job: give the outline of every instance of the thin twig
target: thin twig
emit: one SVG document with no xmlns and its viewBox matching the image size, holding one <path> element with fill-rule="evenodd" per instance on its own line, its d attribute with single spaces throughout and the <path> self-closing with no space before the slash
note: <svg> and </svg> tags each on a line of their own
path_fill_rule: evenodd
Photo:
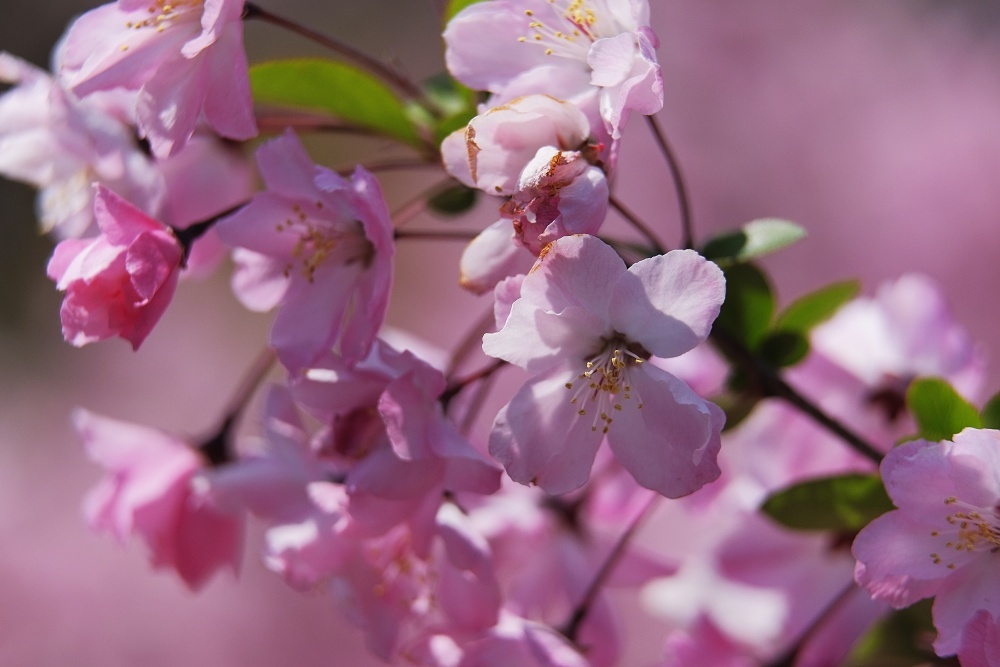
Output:
<svg viewBox="0 0 1000 667">
<path fill-rule="evenodd" d="M 209 436 L 201 440 L 198 448 L 212 465 L 221 465 L 231 462 L 234 458 L 232 447 L 232 430 L 260 384 L 276 360 L 275 351 L 266 347 L 257 357 L 250 369 L 243 377 L 235 392 L 224 410 L 221 425 Z"/>
<path fill-rule="evenodd" d="M 573 614 L 565 626 L 560 632 L 572 642 L 576 642 L 579 629 L 594 603 L 597 596 L 618 563 L 629 543 L 643 521 L 660 496 L 654 492 L 626 530 L 622 534 L 594 577 L 580 602 L 576 606 Z"/>
<path fill-rule="evenodd" d="M 180 264 L 182 268 L 186 267 L 194 242 L 210 230 L 217 222 L 223 218 L 233 214 L 248 204 L 250 202 L 242 202 L 223 211 L 205 220 L 191 224 L 183 228 L 171 227 L 171 230 L 181 246 L 182 250 L 182 258 Z"/>
<path fill-rule="evenodd" d="M 845 604 L 850 595 L 858 590 L 857 585 L 852 582 L 843 589 L 820 613 L 807 629 L 801 634 L 795 644 L 773 661 L 763 667 L 794 667 L 799 655 L 809 639 L 814 636 L 823 623 L 829 620 L 839 607 Z"/>
<path fill-rule="evenodd" d="M 642 234 L 650 243 L 657 254 L 665 254 L 668 250 L 657 238 L 649 226 L 645 223 L 632 211 L 627 207 L 616 197 L 612 195 L 609 199 L 610 205 Z"/>
<path fill-rule="evenodd" d="M 493 328 L 495 324 L 495 315 L 492 307 L 478 319 L 455 347 L 448 364 L 445 375 L 452 375 L 462 363 L 466 360 L 473 350 L 480 349 L 482 336 Z"/>
<path fill-rule="evenodd" d="M 252 2 L 247 2 L 245 6 L 244 17 L 248 19 L 260 19 L 294 32 L 331 50 L 358 65 L 388 84 L 410 99 L 423 103 L 426 99 L 420 88 L 407 78 L 379 61 L 352 47 L 329 36 L 273 13 Z M 430 110 L 434 109 L 433 105 L 424 105 Z"/>
<path fill-rule="evenodd" d="M 764 396 L 778 398 L 794 406 L 821 426 L 834 434 L 859 453 L 877 464 L 882 460 L 883 454 L 874 446 L 832 417 L 785 382 L 775 370 L 755 356 L 740 343 L 717 328 L 710 333 L 710 338 L 718 348 L 736 361 L 757 383 L 760 390 Z"/>
<path fill-rule="evenodd" d="M 440 182 L 422 192 L 408 201 L 390 215 L 397 230 L 426 210 L 430 200 L 454 187 L 454 180 L 450 179 Z"/>
<path fill-rule="evenodd" d="M 500 359 L 496 359 L 489 365 L 464 377 L 451 381 L 448 386 L 438 399 L 446 409 L 449 402 L 455 398 L 465 387 L 475 382 L 488 378 L 501 368 L 507 365 L 507 361 Z"/>
<path fill-rule="evenodd" d="M 646 117 L 655 136 L 658 144 L 669 166 L 677 195 L 682 227 L 682 248 L 694 248 L 694 242 L 693 225 L 690 207 L 688 191 L 675 153 L 656 119 L 652 114 Z"/>
<path fill-rule="evenodd" d="M 393 237 L 397 240 L 411 239 L 422 240 L 449 240 L 470 241 L 480 234 L 473 230 L 396 230 Z"/>
</svg>

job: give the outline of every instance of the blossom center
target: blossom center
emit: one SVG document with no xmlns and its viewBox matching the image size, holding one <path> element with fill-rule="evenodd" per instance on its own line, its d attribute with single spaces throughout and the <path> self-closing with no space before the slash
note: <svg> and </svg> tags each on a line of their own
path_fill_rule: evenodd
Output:
<svg viewBox="0 0 1000 667">
<path fill-rule="evenodd" d="M 329 259 L 341 265 L 348 265 L 358 262 L 368 264 L 374 252 L 371 242 L 365 237 L 360 222 L 353 220 L 348 221 L 314 220 L 300 204 L 293 204 L 292 209 L 294 216 L 276 225 L 276 230 L 281 233 L 289 232 L 298 236 L 290 254 L 291 260 L 284 270 L 285 276 L 290 276 L 293 269 L 297 266 L 304 278 L 310 282 L 314 282 L 316 271 Z M 320 211 L 323 207 L 323 202 L 317 201 L 314 206 Z"/>
<path fill-rule="evenodd" d="M 949 528 L 931 531 L 931 536 L 945 540 L 945 549 L 957 552 L 994 551 L 1000 548 L 1000 505 L 990 508 L 979 507 L 959 500 L 953 496 L 944 500 L 944 504 L 954 511 L 944 516 Z M 929 554 L 935 564 L 944 564 L 950 569 L 955 569 L 955 564 L 950 562 L 939 552 Z"/>
<path fill-rule="evenodd" d="M 543 19 L 533 10 L 525 10 L 525 14 L 531 19 L 529 25 L 530 35 L 518 37 L 520 43 L 541 45 L 545 50 L 546 55 L 556 55 L 585 61 L 591 43 L 604 36 L 614 35 L 618 32 L 595 7 L 595 3 L 584 0 L 546 0 L 552 8 L 551 24 Z"/>
<path fill-rule="evenodd" d="M 608 342 L 600 352 L 585 360 L 585 369 L 573 380 L 565 384 L 566 389 L 572 392 L 571 403 L 579 407 L 577 413 L 581 417 L 593 415 L 592 430 L 607 434 L 614 419 L 614 414 L 630 408 L 637 410 L 643 407 L 641 399 L 633 389 L 630 374 L 650 356 L 641 346 L 629 343 L 623 337 L 615 337 Z"/>
<path fill-rule="evenodd" d="M 137 21 L 133 20 L 126 22 L 126 28 L 138 30 L 146 28 L 152 28 L 161 32 L 171 25 L 171 22 L 195 10 L 200 10 L 204 0 L 174 0 L 170 2 L 166 0 L 155 0 L 147 8 L 148 17 Z"/>
</svg>

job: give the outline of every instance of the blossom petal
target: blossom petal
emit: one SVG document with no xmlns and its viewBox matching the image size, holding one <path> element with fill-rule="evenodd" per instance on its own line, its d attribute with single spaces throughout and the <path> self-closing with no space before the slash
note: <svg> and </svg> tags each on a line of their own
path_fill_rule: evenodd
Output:
<svg viewBox="0 0 1000 667">
<path fill-rule="evenodd" d="M 616 283 L 610 300 L 610 317 L 615 330 L 626 335 L 629 340 L 640 343 L 655 356 L 669 358 L 685 353 L 706 339 L 719 312 L 725 296 L 725 279 L 719 267 L 691 250 L 676 250 L 663 255 L 642 260 L 633 265 Z"/>
<path fill-rule="evenodd" d="M 721 444 L 720 432 L 725 420 L 723 411 L 712 403 L 700 398 L 683 382 L 655 366 L 643 363 L 630 376 L 632 391 L 642 402 L 639 410 L 634 403 L 624 402 L 623 409 L 614 413 L 614 423 L 609 427 L 608 442 L 618 460 L 633 476 L 639 484 L 668 497 L 675 498 L 690 494 L 718 477 L 721 472 L 716 460 Z"/>
<path fill-rule="evenodd" d="M 526 382 L 497 416 L 489 440 L 489 452 L 503 464 L 511 478 L 523 484 L 535 483 L 549 493 L 554 494 L 569 492 L 583 485 L 587 480 L 598 448 L 603 438 L 599 430 L 594 430 L 590 417 L 578 415 L 578 406 L 571 402 L 573 397 L 565 384 L 575 376 L 569 368 L 559 366 Z"/>
</svg>

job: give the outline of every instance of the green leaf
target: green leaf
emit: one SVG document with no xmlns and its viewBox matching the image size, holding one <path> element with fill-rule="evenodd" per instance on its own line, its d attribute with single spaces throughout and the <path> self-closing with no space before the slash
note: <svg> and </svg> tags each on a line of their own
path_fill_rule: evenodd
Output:
<svg viewBox="0 0 1000 667">
<path fill-rule="evenodd" d="M 447 5 L 444 14 L 444 20 L 446 24 L 449 21 L 458 13 L 465 8 L 482 0 L 450 0 Z"/>
<path fill-rule="evenodd" d="M 759 355 L 774 367 L 778 368 L 791 366 L 803 360 L 808 354 L 810 348 L 808 340 L 802 333 L 795 331 L 784 331 L 778 330 L 768 335 L 760 344 Z"/>
<path fill-rule="evenodd" d="M 702 249 L 701 254 L 707 258 L 720 263 L 728 263 L 745 262 L 771 253 L 793 244 L 806 236 L 805 230 L 798 225 L 786 220 L 774 218 L 766 218 L 751 221 L 735 232 L 728 232 L 709 240 Z"/>
<path fill-rule="evenodd" d="M 474 206 L 477 200 L 478 191 L 460 184 L 457 184 L 428 199 L 428 206 L 435 211 L 449 215 L 456 215 L 466 212 Z"/>
<path fill-rule="evenodd" d="M 930 441 L 949 440 L 966 427 L 982 428 L 982 421 L 976 408 L 959 395 L 945 380 L 938 378 L 921 378 L 911 382 L 906 395 L 906 404 L 917 423 L 920 437 Z"/>
<path fill-rule="evenodd" d="M 737 339 L 753 352 L 769 330 L 775 306 L 775 298 L 765 275 L 757 268 L 750 264 L 736 264 L 725 269 L 726 281 L 726 297 L 715 325 Z"/>
<path fill-rule="evenodd" d="M 981 413 L 982 427 L 992 429 L 1000 429 L 1000 393 L 997 393 L 987 401 Z"/>
<path fill-rule="evenodd" d="M 420 146 L 421 142 L 407 111 L 406 105 L 382 82 L 363 71 L 347 64 L 319 58 L 306 58 L 259 63 L 250 68 L 250 79 L 255 101 L 265 104 L 315 111 L 330 115 L 354 126 L 375 132 L 414 146 Z"/>
<path fill-rule="evenodd" d="M 847 280 L 829 285 L 802 296 L 791 303 L 778 317 L 775 328 L 779 330 L 790 331 L 806 334 L 817 325 L 833 316 L 839 308 L 856 296 L 860 290 L 860 283 L 856 280 Z"/>
<path fill-rule="evenodd" d="M 441 117 L 436 119 L 428 115 L 427 122 L 433 126 L 435 140 L 439 143 L 453 131 L 466 127 L 468 123 L 476 114 L 476 93 L 453 79 L 446 73 L 441 73 L 427 80 L 424 85 L 427 96 L 437 107 L 441 112 Z"/>
<path fill-rule="evenodd" d="M 911 667 L 918 664 L 958 664 L 956 663 L 942 663 L 933 652 L 930 640 L 936 634 L 932 620 L 932 600 L 924 599 L 904 609 L 893 611 L 871 626 L 868 631 L 853 648 L 845 663 L 845 667 Z"/>
<path fill-rule="evenodd" d="M 816 530 L 857 531 L 882 514 L 894 508 L 878 475 L 848 474 L 803 482 L 771 495 L 761 508 L 766 514 L 786 527 L 798 530 Z"/>
</svg>

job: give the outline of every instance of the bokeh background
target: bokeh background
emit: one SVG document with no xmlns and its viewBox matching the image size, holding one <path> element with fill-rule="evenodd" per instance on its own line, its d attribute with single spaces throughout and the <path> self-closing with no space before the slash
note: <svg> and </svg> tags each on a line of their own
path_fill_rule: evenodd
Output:
<svg viewBox="0 0 1000 667">
<path fill-rule="evenodd" d="M 783 302 L 830 281 L 860 276 L 869 292 L 880 282 L 913 270 L 927 273 L 942 284 L 960 321 L 998 358 L 1000 239 L 1000 3 L 988 0 L 816 0 L 805 4 L 771 0 L 650 0 L 665 82 L 666 106 L 660 117 L 684 165 L 699 238 L 758 217 L 779 216 L 797 221 L 810 232 L 804 243 L 766 260 Z M 171 310 L 138 354 L 118 340 L 76 351 L 61 341 L 58 323 L 59 296 L 43 274 L 51 243 L 37 234 L 30 188 L 0 181 L 0 563 L 0 665 L 377 665 L 322 593 L 296 594 L 262 568 L 256 556 L 259 533 L 252 530 L 240 579 L 220 575 L 198 594 L 189 593 L 171 574 L 150 572 L 140 543 L 125 549 L 88 531 L 80 519 L 79 500 L 100 474 L 86 460 L 68 425 L 69 411 L 78 404 L 109 416 L 195 434 L 210 429 L 230 392 L 265 340 L 268 318 L 243 312 L 228 291 L 226 266 L 209 281 L 183 283 Z M 370 0 L 364 3 L 260 0 L 263 4 L 401 65 L 419 79 L 443 68 L 436 4 L 431 0 Z M 391 322 L 446 347 L 468 326 L 467 316 L 488 309 L 488 304 L 456 289 L 458 245 L 420 243 L 402 247 Z M 627 129 L 615 192 L 673 243 L 679 238 L 675 197 L 642 118 L 633 118 Z M 42 65 L 70 17 L 95 5 L 83 0 L 5 0 L 0 47 Z M 252 60 L 321 52 L 267 25 L 250 25 L 246 37 Z M 655 625 L 636 618 L 628 625 L 626 665 L 650 665 L 661 644 Z M 325 137 L 309 144 L 315 156 L 338 166 L 362 148 L 374 157 L 391 154 L 384 145 Z M 428 176 L 386 178 L 387 197 L 397 207 L 419 192 Z M 484 205 L 465 226 L 476 227 L 494 219 Z M 990 362 L 989 390 L 1000 389 L 996 360 Z"/>
</svg>

